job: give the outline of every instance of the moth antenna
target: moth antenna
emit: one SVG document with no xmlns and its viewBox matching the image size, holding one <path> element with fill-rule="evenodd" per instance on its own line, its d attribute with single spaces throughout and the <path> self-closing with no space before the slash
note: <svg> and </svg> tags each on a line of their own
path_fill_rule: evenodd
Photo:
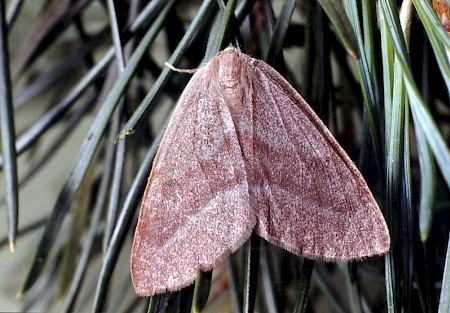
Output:
<svg viewBox="0 0 450 313">
<path fill-rule="evenodd" d="M 182 69 L 178 68 L 167 62 L 165 62 L 164 65 L 171 69 L 171 70 L 182 73 L 186 73 L 193 74 L 197 72 L 198 68 L 192 69 Z"/>
</svg>

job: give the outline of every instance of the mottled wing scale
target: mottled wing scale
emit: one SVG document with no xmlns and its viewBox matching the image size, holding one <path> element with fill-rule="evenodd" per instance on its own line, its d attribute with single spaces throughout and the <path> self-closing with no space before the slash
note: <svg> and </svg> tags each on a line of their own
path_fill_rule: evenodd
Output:
<svg viewBox="0 0 450 313">
<path fill-rule="evenodd" d="M 259 172 L 259 179 L 251 183 L 258 196 L 258 221 L 256 232 L 265 239 L 290 251 L 313 259 L 331 261 L 347 261 L 384 253 L 389 250 L 390 240 L 388 230 L 381 212 L 367 185 L 359 171 L 325 126 L 305 101 L 278 72 L 262 61 L 251 59 L 247 70 L 258 87 L 253 103 L 254 111 L 254 142 L 257 159 L 254 170 Z"/>
<path fill-rule="evenodd" d="M 250 211 L 247 179 L 239 143 L 230 114 L 220 97 L 213 99 L 208 91 L 209 81 L 205 79 L 209 67 L 204 67 L 195 74 L 183 93 L 159 148 L 143 199 L 136 230 L 131 261 L 131 268 L 133 283 L 138 295 L 150 295 L 167 291 L 177 290 L 194 282 L 198 270 L 209 270 L 235 250 L 248 238 L 256 222 L 254 214 Z"/>
<path fill-rule="evenodd" d="M 157 154 L 142 203 L 133 247 L 131 267 L 133 282 L 138 295 L 149 295 L 179 289 L 194 282 L 197 270 L 209 270 L 238 248 L 250 235 L 252 230 L 265 239 L 294 253 L 318 260 L 333 261 L 347 261 L 388 252 L 390 242 L 388 230 L 380 210 L 359 171 L 328 130 L 300 95 L 271 66 L 228 47 L 218 54 L 193 76 L 180 99 Z"/>
</svg>

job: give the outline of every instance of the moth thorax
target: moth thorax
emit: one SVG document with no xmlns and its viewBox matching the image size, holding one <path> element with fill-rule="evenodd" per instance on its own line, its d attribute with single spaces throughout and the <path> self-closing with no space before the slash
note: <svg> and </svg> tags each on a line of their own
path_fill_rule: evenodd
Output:
<svg viewBox="0 0 450 313">
<path fill-rule="evenodd" d="M 231 50 L 223 51 L 222 57 L 217 60 L 217 67 L 218 81 L 223 92 L 235 92 L 235 89 L 238 89 L 241 78 L 242 66 L 242 60 L 236 52 Z"/>
</svg>

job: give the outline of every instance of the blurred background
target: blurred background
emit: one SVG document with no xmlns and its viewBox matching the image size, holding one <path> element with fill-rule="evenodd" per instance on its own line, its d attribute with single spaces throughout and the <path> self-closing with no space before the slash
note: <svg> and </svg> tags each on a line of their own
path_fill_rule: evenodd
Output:
<svg viewBox="0 0 450 313">
<path fill-rule="evenodd" d="M 1 153 L 0 212 L 4 224 L 0 229 L 0 311 L 67 312 L 198 312 L 450 312 L 450 278 L 446 255 L 449 230 L 450 143 L 449 68 L 448 5 L 447 1 L 342 0 L 301 0 L 184 1 L 13 0 L 1 1 L 0 110 Z M 181 291 L 148 298 L 137 298 L 131 283 L 129 261 L 138 209 L 153 159 L 166 124 L 179 96 L 191 75 L 172 71 L 163 62 L 185 69 L 197 68 L 231 43 L 253 57 L 262 59 L 277 69 L 302 95 L 329 128 L 363 173 L 385 216 L 391 232 L 391 254 L 346 264 L 314 262 L 291 254 L 254 236 L 212 273 L 199 274 L 196 284 Z"/>
</svg>

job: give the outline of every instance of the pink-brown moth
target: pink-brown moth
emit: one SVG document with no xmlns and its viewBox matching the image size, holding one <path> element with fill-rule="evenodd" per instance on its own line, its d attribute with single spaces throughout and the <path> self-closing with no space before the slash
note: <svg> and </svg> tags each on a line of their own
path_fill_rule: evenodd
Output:
<svg viewBox="0 0 450 313">
<path fill-rule="evenodd" d="M 198 270 L 208 271 L 236 250 L 247 240 L 253 231 L 268 241 L 298 255 L 321 261 L 348 261 L 386 253 L 390 245 L 389 232 L 382 214 L 364 179 L 352 161 L 307 103 L 279 73 L 263 61 L 252 58 L 233 48 L 227 48 L 217 54 L 194 74 L 182 94 L 157 153 L 143 199 L 135 235 L 131 260 L 132 279 L 137 295 L 145 296 L 181 289 L 194 281 Z"/>
</svg>

